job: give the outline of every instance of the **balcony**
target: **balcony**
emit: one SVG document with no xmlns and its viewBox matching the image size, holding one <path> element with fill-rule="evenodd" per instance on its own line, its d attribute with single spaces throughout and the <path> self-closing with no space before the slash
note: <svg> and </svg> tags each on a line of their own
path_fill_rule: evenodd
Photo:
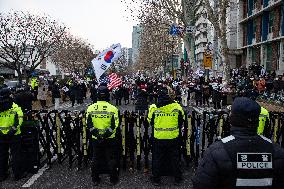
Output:
<svg viewBox="0 0 284 189">
<path fill-rule="evenodd" d="M 267 36 L 267 40 L 272 40 L 273 38 L 273 33 L 269 33 Z"/>
<path fill-rule="evenodd" d="M 241 24 L 248 21 L 248 20 L 253 19 L 256 17 L 260 15 L 265 11 L 269 11 L 273 9 L 277 6 L 280 6 L 282 2 L 282 0 L 271 0 L 268 2 L 268 6 L 264 7 L 262 5 L 262 9 L 258 11 L 257 10 L 257 9 L 252 10 L 252 14 L 250 15 L 249 16 L 247 12 L 247 17 L 240 20 L 239 24 Z"/>
<path fill-rule="evenodd" d="M 195 51 L 196 56 L 197 55 L 201 53 L 204 53 L 205 52 L 205 48 L 203 47 L 199 48 L 198 47 Z"/>
<path fill-rule="evenodd" d="M 204 38 L 202 37 L 196 40 L 195 41 L 195 45 L 197 45 L 201 43 L 207 43 L 207 38 Z"/>
</svg>

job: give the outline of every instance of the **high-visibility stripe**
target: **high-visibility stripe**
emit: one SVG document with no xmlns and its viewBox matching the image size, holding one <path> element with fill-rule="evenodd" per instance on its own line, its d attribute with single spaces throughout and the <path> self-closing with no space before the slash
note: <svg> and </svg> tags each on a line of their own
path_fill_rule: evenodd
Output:
<svg viewBox="0 0 284 189">
<path fill-rule="evenodd" d="M 273 178 L 269 178 L 255 179 L 243 179 L 237 178 L 236 182 L 236 186 L 243 187 L 251 187 L 256 186 L 254 187 L 261 186 L 272 186 L 272 184 Z"/>
<path fill-rule="evenodd" d="M 173 127 L 175 128 L 153 128 L 157 131 L 173 131 L 178 129 L 178 127 Z"/>
<path fill-rule="evenodd" d="M 270 143 L 272 143 L 272 141 L 271 140 L 267 138 L 262 135 L 259 135 L 262 139 Z"/>
<path fill-rule="evenodd" d="M 231 136 L 226 137 L 222 139 L 221 138 L 222 143 L 226 143 L 230 141 L 235 139 L 235 137 L 233 135 L 229 135 Z"/>
<path fill-rule="evenodd" d="M 2 127 L 0 125 L 0 130 L 6 130 L 12 128 L 12 126 Z"/>
<path fill-rule="evenodd" d="M 113 112 L 101 111 L 93 111 L 89 113 L 90 115 L 99 114 L 107 114 L 110 115 L 108 114 L 113 115 L 115 114 Z"/>
</svg>

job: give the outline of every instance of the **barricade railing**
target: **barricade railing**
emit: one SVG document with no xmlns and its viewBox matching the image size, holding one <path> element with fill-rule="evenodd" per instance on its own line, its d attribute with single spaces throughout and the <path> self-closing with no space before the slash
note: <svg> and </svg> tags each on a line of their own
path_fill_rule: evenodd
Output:
<svg viewBox="0 0 284 189">
<path fill-rule="evenodd" d="M 59 112 L 54 110 L 50 111 L 43 110 L 41 111 L 33 111 L 26 113 L 27 120 L 36 122 L 39 150 L 38 151 L 39 167 L 47 163 L 50 167 L 55 158 L 60 165 L 67 159 L 69 168 L 74 167 L 74 162 L 77 162 L 76 168 L 81 170 L 83 163 L 86 168 L 92 156 L 91 136 L 87 127 L 86 122 L 85 112 L 63 110 Z M 201 114 L 194 111 L 190 112 L 186 112 L 186 118 L 181 126 L 180 133 L 180 159 L 188 166 L 192 163 L 197 167 L 198 161 L 203 155 L 205 150 L 215 141 L 230 135 L 229 113 L 224 111 L 206 111 Z M 148 172 L 150 167 L 150 161 L 152 145 L 152 126 L 148 123 L 147 114 L 125 111 L 120 116 L 120 126 L 117 132 L 118 139 L 120 145 L 122 169 L 124 170 L 128 169 L 131 170 L 135 169 L 140 170 L 144 167 L 144 172 Z M 270 112 L 270 118 L 266 126 L 267 137 L 272 139 L 273 142 L 279 144 L 284 148 L 284 126 L 284 113 Z"/>
</svg>

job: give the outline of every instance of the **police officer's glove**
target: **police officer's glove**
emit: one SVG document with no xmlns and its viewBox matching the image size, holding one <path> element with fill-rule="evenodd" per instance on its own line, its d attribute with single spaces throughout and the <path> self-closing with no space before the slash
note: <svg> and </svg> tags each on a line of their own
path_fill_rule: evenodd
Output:
<svg viewBox="0 0 284 189">
<path fill-rule="evenodd" d="M 109 130 L 108 128 L 104 134 L 103 133 L 103 138 L 109 138 L 113 133 L 113 129 L 109 128 Z"/>
<path fill-rule="evenodd" d="M 89 129 L 91 134 L 92 135 L 98 138 L 100 136 L 99 131 L 99 130 L 93 127 L 94 128 L 91 128 Z"/>
<path fill-rule="evenodd" d="M 7 134 L 7 136 L 14 136 L 17 131 L 17 128 L 16 127 L 12 127 Z"/>
</svg>

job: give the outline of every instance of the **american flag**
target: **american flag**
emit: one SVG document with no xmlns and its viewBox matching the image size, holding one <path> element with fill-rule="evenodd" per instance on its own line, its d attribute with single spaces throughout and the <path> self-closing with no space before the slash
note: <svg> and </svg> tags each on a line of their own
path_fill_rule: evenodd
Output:
<svg viewBox="0 0 284 189">
<path fill-rule="evenodd" d="M 108 76 L 104 76 L 106 75 L 102 76 L 101 76 L 99 80 L 100 85 L 102 83 L 109 84 L 110 82 L 110 78 L 109 80 Z"/>
<path fill-rule="evenodd" d="M 121 85 L 122 85 L 123 82 L 121 78 L 119 77 L 118 76 L 116 73 L 113 73 L 108 76 L 108 77 L 110 81 L 111 82 L 107 85 L 109 90 L 110 90 Z"/>
</svg>

